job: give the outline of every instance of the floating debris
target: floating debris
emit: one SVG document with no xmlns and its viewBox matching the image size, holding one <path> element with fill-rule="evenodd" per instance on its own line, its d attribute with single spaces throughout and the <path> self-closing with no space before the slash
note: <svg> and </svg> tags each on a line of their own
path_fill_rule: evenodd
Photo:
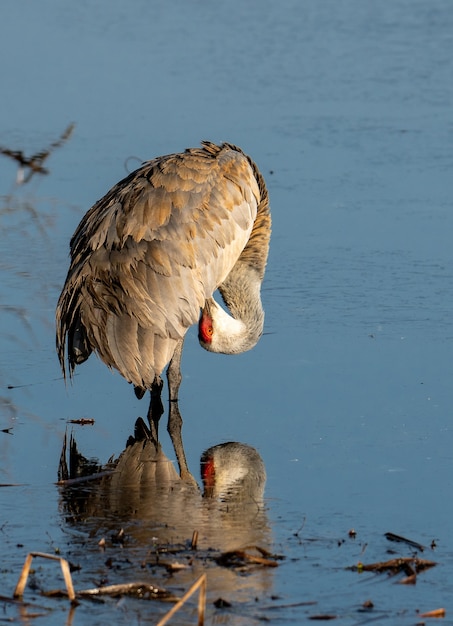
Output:
<svg viewBox="0 0 453 626">
<path fill-rule="evenodd" d="M 126 596 L 131 596 L 138 599 L 154 600 L 153 599 L 172 601 L 177 601 L 177 597 L 164 589 L 147 582 L 140 581 L 128 583 L 107 585 L 85 590 L 77 591 L 77 597 L 90 597 L 109 596 L 113 597 Z"/>
<path fill-rule="evenodd" d="M 155 599 L 173 602 L 180 602 L 177 597 L 170 592 L 149 582 L 137 581 L 126 583 L 107 585 L 79 591 L 75 592 L 72 580 L 70 563 L 64 558 L 45 553 L 37 552 L 32 552 L 27 555 L 17 584 L 13 594 L 13 600 L 18 599 L 22 599 L 28 579 L 33 558 L 38 557 L 59 562 L 61 567 L 66 588 L 66 591 L 58 590 L 45 591 L 41 594 L 47 597 L 68 597 L 72 604 L 78 604 L 78 598 L 108 596 L 115 597 L 127 595 L 137 598 L 150 600 Z"/>
<path fill-rule="evenodd" d="M 247 548 L 228 551 L 223 553 L 215 558 L 217 564 L 225 567 L 242 568 L 250 567 L 252 565 L 261 565 L 267 567 L 278 567 L 278 564 L 274 557 L 266 550 L 257 546 L 248 546 Z M 257 556 L 256 554 L 252 554 L 249 550 L 254 550 L 262 556 Z"/>
<path fill-rule="evenodd" d="M 438 608 L 440 609 L 437 609 L 420 614 L 420 617 L 425 618 L 441 618 L 445 617 L 447 611 L 443 608 Z"/>
<path fill-rule="evenodd" d="M 386 539 L 393 542 L 397 542 L 404 543 L 408 545 L 413 548 L 422 552 L 427 548 L 419 543 L 414 541 L 390 532 L 388 532 L 384 535 Z"/>
<path fill-rule="evenodd" d="M 166 568 L 169 573 L 171 573 L 183 570 L 190 569 L 191 565 L 192 564 L 188 564 L 177 562 L 174 562 L 170 563 L 163 563 L 162 565 Z"/>
<path fill-rule="evenodd" d="M 355 566 L 349 567 L 348 569 L 359 572 L 372 571 L 380 573 L 383 572 L 387 572 L 392 575 L 395 575 L 402 572 L 409 578 L 419 573 L 436 565 L 437 563 L 433 561 L 411 557 L 399 557 L 387 561 L 368 564 L 359 563 Z M 401 581 L 405 584 L 413 584 L 409 580 L 403 579 L 407 582 Z"/>
<path fill-rule="evenodd" d="M 81 425 L 81 426 L 90 425 L 94 425 L 95 423 L 95 419 L 93 418 L 79 418 L 77 419 L 71 419 L 67 420 L 67 423 Z"/>
</svg>

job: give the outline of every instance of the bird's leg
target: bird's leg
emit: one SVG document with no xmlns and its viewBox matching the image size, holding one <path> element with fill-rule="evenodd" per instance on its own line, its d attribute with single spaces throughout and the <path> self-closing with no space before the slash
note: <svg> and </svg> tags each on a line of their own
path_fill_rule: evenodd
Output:
<svg viewBox="0 0 453 626">
<path fill-rule="evenodd" d="M 197 486 L 198 486 L 195 479 L 190 472 L 187 463 L 184 450 L 181 431 L 183 421 L 179 410 L 178 401 L 178 393 L 182 378 L 180 369 L 183 344 L 182 338 L 177 345 L 172 358 L 167 369 L 167 377 L 169 392 L 169 415 L 167 429 L 173 444 L 179 467 L 181 478 Z"/>
<path fill-rule="evenodd" d="M 156 377 L 151 387 L 150 394 L 150 403 L 147 416 L 151 433 L 151 438 L 156 448 L 158 447 L 158 429 L 159 421 L 164 411 L 163 405 L 161 399 L 161 395 L 163 384 L 161 377 Z"/>
<path fill-rule="evenodd" d="M 181 479 L 198 487 L 197 482 L 189 470 L 184 450 L 181 430 L 183 421 L 179 409 L 177 401 L 170 401 L 169 414 L 167 429 L 170 435 L 177 459 L 180 472 Z"/>
<path fill-rule="evenodd" d="M 181 370 L 181 362 L 184 339 L 180 339 L 177 344 L 170 362 L 167 369 L 167 377 L 169 393 L 169 398 L 170 402 L 178 402 L 178 394 L 182 379 Z"/>
</svg>

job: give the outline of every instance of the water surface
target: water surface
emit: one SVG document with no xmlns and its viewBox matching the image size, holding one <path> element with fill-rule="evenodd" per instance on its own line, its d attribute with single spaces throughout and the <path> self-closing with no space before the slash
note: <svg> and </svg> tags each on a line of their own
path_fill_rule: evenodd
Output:
<svg viewBox="0 0 453 626">
<path fill-rule="evenodd" d="M 54 307 L 66 273 L 69 238 L 84 212 L 138 161 L 197 145 L 202 138 L 237 143 L 256 160 L 268 183 L 273 214 L 273 241 L 263 292 L 267 332 L 254 351 L 235 357 L 223 357 L 202 351 L 192 330 L 186 341 L 180 402 L 188 463 L 196 474 L 201 451 L 220 441 L 244 441 L 259 449 L 268 473 L 265 543 L 287 558 L 276 569 L 241 575 L 225 569 L 225 591 L 234 608 L 224 612 L 211 606 L 223 582 L 215 567 L 209 601 L 209 623 L 253 623 L 266 618 L 274 623 L 300 623 L 316 614 L 333 614 L 352 625 L 371 619 L 411 624 L 420 620 L 416 612 L 445 607 L 450 620 L 452 449 L 452 326 L 451 179 L 453 10 L 449 3 L 400 0 L 391 3 L 291 1 L 212 4 L 208 1 L 79 3 L 63 6 L 53 0 L 36 3 L 9 0 L 3 5 L 0 33 L 2 68 L 0 145 L 32 154 L 54 141 L 71 120 L 77 124 L 72 138 L 48 158 L 50 174 L 16 187 L 16 164 L 0 155 L 0 241 L 1 391 L 0 482 L 19 486 L 0 488 L 0 526 L 3 543 L 2 594 L 10 596 L 27 551 L 59 551 L 83 566 L 74 582 L 78 589 L 103 576 L 107 556 L 97 548 L 98 535 L 69 524 L 61 508 L 61 492 L 55 485 L 61 446 L 68 418 L 96 418 L 94 427 L 74 428 L 81 451 L 103 463 L 123 450 L 137 416 L 145 413 L 146 405 L 135 398 L 128 384 L 94 358 L 78 369 L 74 384 L 65 388 L 54 351 Z M 344 570 L 350 565 L 412 554 L 411 548 L 385 540 L 387 530 L 404 535 L 429 547 L 423 554 L 439 565 L 418 577 L 416 586 L 396 585 L 393 580 Z M 131 601 L 77 607 L 72 624 L 156 622 L 166 607 Z M 149 548 L 140 542 L 122 549 L 124 574 L 134 579 Z M 34 623 L 58 624 L 66 619 L 67 604 L 63 600 Z M 191 577 L 185 573 L 164 582 L 176 592 L 184 591 Z M 172 458 L 171 444 L 162 427 L 164 451 Z M 62 585 L 57 573 L 44 582 L 49 587 Z M 374 612 L 363 614 L 359 609 L 370 598 Z M 19 620 L 16 607 L 6 606 L 6 615 Z"/>
</svg>

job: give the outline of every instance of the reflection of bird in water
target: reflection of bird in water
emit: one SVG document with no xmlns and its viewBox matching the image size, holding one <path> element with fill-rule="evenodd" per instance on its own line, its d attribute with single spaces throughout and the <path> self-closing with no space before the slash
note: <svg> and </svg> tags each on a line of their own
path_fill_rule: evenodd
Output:
<svg viewBox="0 0 453 626">
<path fill-rule="evenodd" d="M 215 547 L 222 550 L 267 543 L 267 522 L 263 500 L 266 475 L 264 463 L 256 450 L 248 445 L 236 442 L 224 443 L 206 450 L 201 457 L 202 476 L 204 487 L 203 497 L 197 487 L 182 480 L 160 446 L 156 447 L 144 422 L 140 417 L 136 423 L 134 437 L 130 437 L 126 447 L 117 460 L 103 467 L 93 461 L 87 461 L 78 451 L 74 439 L 71 443 L 70 467 L 68 472 L 63 454 L 59 473 L 62 501 L 67 520 L 90 533 L 90 526 L 115 529 L 121 524 L 127 533 L 140 543 L 148 544 L 150 536 L 156 536 L 159 544 L 165 545 L 169 542 L 186 541 L 195 529 L 199 531 L 201 547 Z M 80 480 L 81 475 L 87 473 L 89 478 L 93 472 L 101 476 L 96 480 Z M 111 474 L 103 475 L 101 470 L 110 470 Z"/>
<path fill-rule="evenodd" d="M 158 158 L 148 162 L 116 185 L 87 212 L 72 237 L 70 267 L 57 307 L 57 349 L 61 365 L 65 374 L 66 345 L 70 374 L 95 351 L 107 366 L 115 368 L 134 386 L 138 397 L 151 390 L 151 400 L 148 415 L 153 440 L 157 442 L 158 422 L 163 410 L 160 398 L 162 386 L 161 373 L 167 365 L 170 404 L 168 426 L 182 477 L 192 479 L 186 463 L 181 434 L 182 420 L 177 403 L 181 379 L 180 366 L 184 336 L 190 326 L 199 320 L 199 341 L 206 350 L 228 354 L 240 353 L 254 347 L 262 334 L 264 321 L 260 292 L 267 259 L 270 234 L 270 213 L 265 183 L 256 165 L 238 148 L 232 145 L 203 142 L 202 147 Z M 231 317 L 211 297 L 218 288 L 230 312 Z"/>
<path fill-rule="evenodd" d="M 202 454 L 201 461 L 201 475 L 204 487 L 204 496 L 218 498 L 223 500 L 248 501 L 258 503 L 262 502 L 266 478 L 265 466 L 259 454 L 253 447 L 237 442 L 228 442 L 211 447 Z"/>
<path fill-rule="evenodd" d="M 204 453 L 203 458 L 214 459 L 214 474 L 218 480 L 218 489 L 203 497 L 195 486 L 181 479 L 173 465 L 158 446 L 157 450 L 143 421 L 139 417 L 134 433 L 118 460 L 103 467 L 91 460 L 89 473 L 109 468 L 112 474 L 95 479 L 60 482 L 60 507 L 64 532 L 68 537 L 68 550 L 72 560 L 81 566 L 74 582 L 80 587 L 91 585 L 93 580 L 105 579 L 110 583 L 149 579 L 159 587 L 185 589 L 202 573 L 208 572 L 209 605 L 220 597 L 245 602 L 269 594 L 273 580 L 273 568 L 250 565 L 250 569 L 232 566 L 228 567 L 216 559 L 229 551 L 250 550 L 253 545 L 272 552 L 272 539 L 266 510 L 261 499 L 265 478 L 258 469 L 265 471 L 257 452 L 248 446 L 238 443 L 221 444 Z M 80 476 L 80 467 L 87 464 L 74 445 L 71 476 Z M 232 490 L 227 483 L 229 474 L 237 476 L 239 464 L 243 479 Z M 248 471 L 256 481 L 256 493 L 252 494 L 244 479 Z M 227 493 L 230 497 L 220 500 L 219 495 Z M 193 547 L 194 534 L 198 539 Z"/>
<path fill-rule="evenodd" d="M 44 162 L 54 149 L 60 147 L 68 140 L 72 133 L 75 125 L 70 123 L 65 130 L 56 141 L 52 142 L 47 148 L 36 153 L 30 157 L 26 157 L 22 151 L 5 148 L 0 146 L 0 154 L 7 156 L 16 161 L 19 165 L 17 176 L 17 184 L 26 184 L 32 177 L 36 173 L 44 175 L 50 172 L 43 166 Z M 25 170 L 29 171 L 25 175 Z"/>
<path fill-rule="evenodd" d="M 172 463 L 163 452 L 160 445 L 156 447 L 150 431 L 142 419 L 138 418 L 135 425 L 134 436 L 130 436 L 125 449 L 116 461 L 112 461 L 104 468 L 96 461 L 87 459 L 78 451 L 76 441 L 71 437 L 69 456 L 69 469 L 66 463 L 66 440 L 64 444 L 60 464 L 59 477 L 63 483 L 85 477 L 94 477 L 105 470 L 107 471 L 106 481 L 110 491 L 122 490 L 125 486 L 137 487 L 141 490 L 159 489 L 182 490 L 187 493 L 199 494 L 199 490 L 181 480 Z M 216 445 L 203 452 L 200 462 L 204 498 L 243 503 L 247 501 L 256 506 L 262 506 L 266 477 L 266 470 L 262 459 L 256 449 L 249 445 L 237 442 L 229 442 Z"/>
</svg>

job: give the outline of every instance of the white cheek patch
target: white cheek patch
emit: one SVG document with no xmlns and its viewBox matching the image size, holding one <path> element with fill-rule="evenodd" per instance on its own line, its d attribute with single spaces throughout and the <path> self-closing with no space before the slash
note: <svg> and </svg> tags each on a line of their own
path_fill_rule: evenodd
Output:
<svg viewBox="0 0 453 626">
<path fill-rule="evenodd" d="M 244 333 L 245 329 L 245 324 L 240 320 L 238 320 L 229 315 L 219 306 L 217 310 L 218 314 L 215 321 L 216 325 L 216 329 L 223 335 L 230 336 L 235 336 Z"/>
<path fill-rule="evenodd" d="M 214 333 L 213 331 L 212 340 L 208 348 L 205 344 L 208 350 L 220 353 L 233 354 L 241 351 L 242 340 L 246 332 L 246 327 L 243 321 L 236 319 L 231 316 L 219 305 L 215 301 L 211 311 Z"/>
</svg>

